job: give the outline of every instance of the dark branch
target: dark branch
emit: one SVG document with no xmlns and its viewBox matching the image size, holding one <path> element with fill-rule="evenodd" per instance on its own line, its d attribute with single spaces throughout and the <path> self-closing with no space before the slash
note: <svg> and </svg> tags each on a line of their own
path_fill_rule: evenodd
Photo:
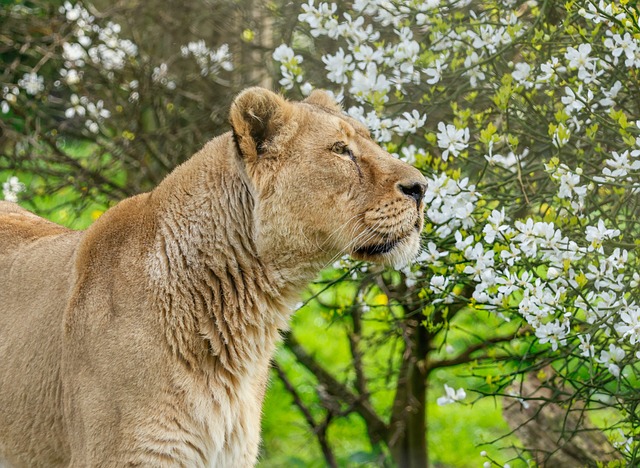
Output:
<svg viewBox="0 0 640 468">
<path fill-rule="evenodd" d="M 356 395 L 345 385 L 337 380 L 312 357 L 300 344 L 295 338 L 292 333 L 288 332 L 285 336 L 285 346 L 296 356 L 297 360 L 311 372 L 326 389 L 328 393 L 338 398 L 353 408 L 354 411 L 364 419 L 373 438 L 372 443 L 376 443 L 386 439 L 387 426 L 375 411 L 365 395 Z"/>
<path fill-rule="evenodd" d="M 353 331 L 348 334 L 350 348 L 353 359 L 353 364 L 356 375 L 356 388 L 361 396 L 368 396 L 367 383 L 364 373 L 362 358 L 362 353 L 359 346 L 362 335 L 361 311 L 357 305 L 352 309 Z"/>
<path fill-rule="evenodd" d="M 471 356 L 476 352 L 485 349 L 490 345 L 500 343 L 509 342 L 517 337 L 517 332 L 508 336 L 498 337 L 494 337 L 486 339 L 482 342 L 467 346 L 465 350 L 456 357 L 449 359 L 444 359 L 436 361 L 428 361 L 426 365 L 426 372 L 427 374 L 433 370 L 439 368 L 448 367 L 463 364 L 479 358 Z M 487 356 L 482 356 L 486 358 Z"/>
<path fill-rule="evenodd" d="M 317 424 L 309 409 L 304 403 L 293 385 L 289 380 L 286 374 L 282 369 L 277 362 L 273 362 L 272 364 L 280 379 L 283 383 L 286 389 L 291 395 L 295 404 L 301 411 L 306 421 L 312 429 L 317 438 L 328 466 L 335 468 L 339 467 L 326 437 L 326 433 L 330 418 L 328 418 L 321 424 Z"/>
</svg>

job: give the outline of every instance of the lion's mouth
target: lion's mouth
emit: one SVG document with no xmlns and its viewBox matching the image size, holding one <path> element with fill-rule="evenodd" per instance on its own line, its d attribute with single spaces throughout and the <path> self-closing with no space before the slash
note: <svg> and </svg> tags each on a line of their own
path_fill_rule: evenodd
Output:
<svg viewBox="0 0 640 468">
<path fill-rule="evenodd" d="M 370 257 L 384 254 L 391 251 L 407 238 L 411 237 L 411 232 L 405 236 L 399 237 L 385 241 L 381 243 L 366 245 L 358 248 L 352 253 L 357 255 Z M 422 220 L 418 217 L 413 227 L 415 232 L 419 234 L 422 228 Z"/>
<path fill-rule="evenodd" d="M 358 248 L 355 252 L 357 254 L 370 256 L 379 255 L 390 252 L 394 248 L 397 246 L 400 241 L 397 239 L 384 242 L 385 243 L 369 245 Z"/>
</svg>

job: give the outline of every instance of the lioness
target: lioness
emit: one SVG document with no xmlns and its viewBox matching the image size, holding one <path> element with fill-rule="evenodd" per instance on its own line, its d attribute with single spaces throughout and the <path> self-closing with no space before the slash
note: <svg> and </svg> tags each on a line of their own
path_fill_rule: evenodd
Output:
<svg viewBox="0 0 640 468">
<path fill-rule="evenodd" d="M 0 465 L 32 467 L 141 466 L 186 466 L 245 467 L 255 465 L 259 446 L 261 406 L 268 377 L 269 364 L 281 329 L 285 327 L 298 291 L 328 262 L 342 254 L 390 265 L 408 262 L 419 250 L 425 180 L 417 170 L 389 155 L 375 144 L 364 127 L 344 114 L 327 93 L 318 90 L 303 102 L 293 103 L 265 89 L 249 88 L 236 97 L 229 112 L 232 131 L 215 138 L 150 192 L 121 201 L 84 232 L 73 231 L 44 220 L 11 203 L 0 202 Z"/>
</svg>

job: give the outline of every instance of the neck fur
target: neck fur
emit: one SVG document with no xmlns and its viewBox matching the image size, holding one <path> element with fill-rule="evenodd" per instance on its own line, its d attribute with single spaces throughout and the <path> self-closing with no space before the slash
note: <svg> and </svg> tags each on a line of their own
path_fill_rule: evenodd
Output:
<svg viewBox="0 0 640 468">
<path fill-rule="evenodd" d="M 268 363 L 281 330 L 287 325 L 295 292 L 315 274 L 298 259 L 298 266 L 275 265 L 258 255 L 254 215 L 254 197 L 238 162 L 222 155 L 230 153 L 222 150 L 232 142 L 219 137 L 167 178 L 152 195 L 156 198 L 157 226 L 149 269 L 156 308 L 160 310 L 163 328 L 172 353 L 191 369 L 204 369 L 212 365 L 236 377 L 261 361 Z"/>
</svg>

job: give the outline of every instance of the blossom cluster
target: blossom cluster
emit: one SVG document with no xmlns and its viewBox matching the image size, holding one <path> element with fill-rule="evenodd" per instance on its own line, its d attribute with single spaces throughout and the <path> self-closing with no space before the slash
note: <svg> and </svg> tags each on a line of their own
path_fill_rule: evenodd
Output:
<svg viewBox="0 0 640 468">
<path fill-rule="evenodd" d="M 65 60 L 65 68 L 61 69 L 61 75 L 67 84 L 76 84 L 82 79 L 82 69 L 88 61 L 102 69 L 110 76 L 114 76 L 112 71 L 123 70 L 128 60 L 133 59 L 138 55 L 138 46 L 129 39 L 120 38 L 121 29 L 120 25 L 109 21 L 104 27 L 99 24 L 86 8 L 78 3 L 74 5 L 67 1 L 60 8 L 60 13 L 65 15 L 66 20 L 74 25 L 73 32 L 76 42 L 63 42 L 63 56 Z"/>
<path fill-rule="evenodd" d="M 190 42 L 186 45 L 181 47 L 181 52 L 183 57 L 193 56 L 200 68 L 200 72 L 202 76 L 217 75 L 222 70 L 229 71 L 233 70 L 233 66 L 232 57 L 227 44 L 222 44 L 218 49 L 211 49 L 205 44 L 204 40 Z"/>
<path fill-rule="evenodd" d="M 74 208 L 69 216 L 47 204 L 55 220 L 81 227 L 93 217 L 83 213 L 95 202 L 96 213 L 107 208 L 112 201 L 148 189 L 167 172 L 199 148 L 203 140 L 217 133 L 226 120 L 222 111 L 236 87 L 236 81 L 227 80 L 227 72 L 233 68 L 230 50 L 226 44 L 205 44 L 197 35 L 197 29 L 178 39 L 183 42 L 167 41 L 170 47 L 158 47 L 147 41 L 155 34 L 167 36 L 161 25 L 144 22 L 149 27 L 148 34 L 138 35 L 136 20 L 124 22 L 122 18 L 133 5 L 101 11 L 89 2 L 81 0 L 62 0 L 53 7 L 47 2 L 12 3 L 0 11 L 0 21 L 4 26 L 3 45 L 7 61 L 0 87 L 0 117 L 4 142 L 0 156 L 0 176 L 5 180 L 11 175 L 29 174 L 30 208 L 37 211 L 42 200 L 64 191 L 64 201 Z M 21 193 L 9 184 L 3 190 L 7 199 L 15 200 Z M 176 20 L 164 12 L 158 23 Z"/>
<path fill-rule="evenodd" d="M 468 177 L 457 181 L 442 173 L 440 176 L 427 179 L 427 188 L 424 200 L 427 207 L 426 214 L 427 218 L 436 225 L 435 234 L 440 238 L 444 238 L 461 229 L 469 229 L 475 225 L 475 219 L 471 216 L 475 209 L 479 196 L 474 185 L 470 184 Z"/>
<path fill-rule="evenodd" d="M 4 200 L 9 202 L 18 203 L 18 193 L 25 191 L 25 185 L 15 176 L 10 176 L 2 185 L 2 189 Z"/>
<path fill-rule="evenodd" d="M 0 103 L 0 112 L 7 115 L 12 107 L 20 106 L 20 98 L 27 102 L 39 97 L 46 103 L 50 97 L 49 90 L 55 90 L 55 103 L 59 100 L 60 92 L 68 97 L 63 113 L 66 118 L 78 120 L 87 134 L 97 134 L 114 113 L 105 99 L 96 99 L 93 103 L 88 96 L 80 96 L 81 92 L 91 91 L 95 83 L 85 81 L 87 73 L 98 73 L 111 83 L 116 82 L 119 88 L 127 92 L 129 103 L 136 103 L 140 99 L 139 80 L 128 78 L 141 72 L 148 73 L 151 82 L 172 91 L 177 88 L 176 77 L 170 75 L 169 67 L 166 62 L 160 63 L 149 72 L 145 72 L 147 58 L 141 55 L 137 44 L 128 38 L 122 38 L 122 26 L 112 21 L 104 22 L 97 18 L 81 3 L 64 2 L 58 9 L 69 29 L 60 45 L 62 62 L 57 72 L 60 79 L 48 84 L 44 76 L 33 70 L 24 73 L 12 84 L 3 87 Z M 184 58 L 192 57 L 199 67 L 201 76 L 215 77 L 224 71 L 233 71 L 232 56 L 226 43 L 215 49 L 209 48 L 203 40 L 189 42 L 180 49 Z"/>
<path fill-rule="evenodd" d="M 535 337 L 536 344 L 558 360 L 578 356 L 594 382 L 614 378 L 623 389 L 639 376 L 635 360 L 640 359 L 640 317 L 638 237 L 640 170 L 640 120 L 632 112 L 639 105 L 635 88 L 640 60 L 640 25 L 637 11 L 621 2 L 581 1 L 566 3 L 560 25 L 546 24 L 538 2 L 492 1 L 481 4 L 432 0 L 405 2 L 381 0 L 355 1 L 349 10 L 337 3 L 308 0 L 299 13 L 300 34 L 306 34 L 321 54 L 321 63 L 315 70 L 291 44 L 281 44 L 272 57 L 280 65 L 283 88 L 308 93 L 314 86 L 325 86 L 346 103 L 345 112 L 368 126 L 374 139 L 427 173 L 425 246 L 415 266 L 402 269 L 407 287 L 440 308 L 464 299 L 471 310 L 492 313 L 502 320 L 521 323 L 521 329 Z M 621 389 L 616 406 L 634 428 L 640 424 L 633 412 L 634 402 Z M 462 285 L 472 286 L 470 298 L 459 297 Z M 449 404 L 454 391 L 448 386 L 445 397 Z"/>
<path fill-rule="evenodd" d="M 607 228 L 601 219 L 596 226 L 586 226 L 583 246 L 571 240 L 550 222 L 536 222 L 531 219 L 509 223 L 504 210 L 493 210 L 483 226 L 481 239 L 462 234 L 474 227 L 472 213 L 476 208 L 477 197 L 460 200 L 460 194 L 474 192 L 461 192 L 458 186 L 444 177 L 429 181 L 426 199 L 438 207 L 433 216 L 433 206 L 427 210 L 427 216 L 437 227 L 433 232 L 440 238 L 452 237 L 455 243 L 449 250 L 441 250 L 431 241 L 417 260 L 428 268 L 440 267 L 448 256 L 455 255 L 466 259 L 462 273 L 476 284 L 472 297 L 475 308 L 498 312 L 506 320 L 510 319 L 505 310 L 517 311 L 531 328 L 541 344 L 549 343 L 554 351 L 566 344 L 573 324 L 581 323 L 598 326 L 592 330 L 576 335 L 580 343 L 581 354 L 604 366 L 617 378 L 621 372 L 617 364 L 625 354 L 620 347 L 612 343 L 595 358 L 592 337 L 607 341 L 610 336 L 633 347 L 640 341 L 640 307 L 635 300 L 629 300 L 629 295 L 624 286 L 626 277 L 640 279 L 637 272 L 627 270 L 628 250 L 617 248 L 607 256 L 602 243 L 620 236 L 620 230 Z M 431 276 L 429 287 L 437 295 L 443 296 L 446 303 L 453 302 L 453 287 L 462 279 L 454 266 L 448 275 L 438 274 Z M 544 265 L 544 271 L 537 273 L 522 267 L 526 263 Z M 453 214 L 461 208 L 468 211 L 465 225 Z M 440 207 L 448 205 L 449 218 L 441 219 Z M 584 295 L 579 293 L 586 286 L 593 286 Z"/>
<path fill-rule="evenodd" d="M 2 91 L 2 100 L 0 103 L 0 111 L 4 114 L 8 113 L 11 107 L 11 105 L 15 105 L 17 101 L 17 97 L 19 94 L 19 88 L 16 86 L 5 86 Z"/>
<path fill-rule="evenodd" d="M 79 97 L 75 94 L 71 94 L 69 106 L 65 111 L 65 117 L 69 119 L 76 117 L 86 117 L 85 126 L 93 133 L 97 133 L 99 130 L 99 124 L 111 116 L 111 112 L 104 108 L 104 104 L 102 100 L 99 100 L 95 103 L 91 102 L 86 96 Z"/>
</svg>

